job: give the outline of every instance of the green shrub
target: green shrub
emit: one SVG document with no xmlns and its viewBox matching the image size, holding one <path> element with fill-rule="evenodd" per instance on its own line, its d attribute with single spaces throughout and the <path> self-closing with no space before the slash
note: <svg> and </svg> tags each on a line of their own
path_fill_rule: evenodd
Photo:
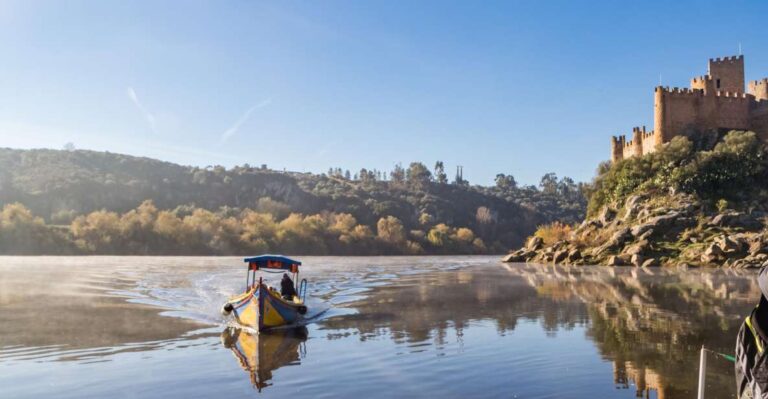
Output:
<svg viewBox="0 0 768 399">
<path fill-rule="evenodd" d="M 601 168 L 600 173 L 593 182 L 588 205 L 588 215 L 593 216 L 605 205 L 611 203 L 621 203 L 630 195 L 637 192 L 656 190 L 682 192 L 693 194 L 704 200 L 727 199 L 737 199 L 748 195 L 750 190 L 766 188 L 766 149 L 754 132 L 730 131 L 712 150 L 706 150 L 708 141 L 695 134 L 690 138 L 683 136 L 676 137 L 656 152 L 639 157 L 634 157 L 619 161 L 607 168 Z"/>
</svg>

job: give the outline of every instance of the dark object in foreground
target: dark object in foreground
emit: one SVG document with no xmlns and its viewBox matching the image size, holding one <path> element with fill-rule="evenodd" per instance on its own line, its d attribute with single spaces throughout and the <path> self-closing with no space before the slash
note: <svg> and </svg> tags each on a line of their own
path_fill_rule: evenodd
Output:
<svg viewBox="0 0 768 399">
<path fill-rule="evenodd" d="M 768 301 L 768 269 L 764 267 L 759 273 L 758 280 L 761 292 L 760 302 L 747 317 L 741 326 L 737 337 L 735 370 L 738 398 L 768 398 L 768 361 L 766 350 L 768 343 Z"/>
</svg>

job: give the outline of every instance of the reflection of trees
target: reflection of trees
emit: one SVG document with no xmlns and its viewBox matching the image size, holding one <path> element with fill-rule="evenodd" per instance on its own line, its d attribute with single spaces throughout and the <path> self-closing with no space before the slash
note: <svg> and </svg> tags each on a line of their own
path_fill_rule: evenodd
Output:
<svg viewBox="0 0 768 399">
<path fill-rule="evenodd" d="M 307 329 L 303 327 L 294 329 L 275 330 L 267 333 L 251 334 L 242 329 L 232 327 L 228 327 L 221 334 L 222 343 L 226 348 L 230 349 L 237 360 L 241 368 L 249 373 L 252 385 L 259 390 L 271 385 L 272 371 L 284 366 L 299 364 L 301 345 L 307 338 Z"/>
<path fill-rule="evenodd" d="M 602 355 L 614 362 L 614 382 L 619 386 L 628 387 L 630 382 L 634 382 L 639 396 L 650 394 L 650 390 L 656 390 L 658 398 L 691 397 L 694 393 L 697 381 L 698 355 L 702 344 L 721 352 L 732 353 L 738 328 L 743 318 L 759 297 L 760 292 L 753 275 L 722 271 L 702 272 L 684 272 L 660 270 L 648 271 L 637 269 L 605 269 L 550 267 L 522 267 L 516 271 L 538 288 L 538 293 L 555 299 L 577 297 L 588 304 L 589 317 L 591 321 L 587 334 L 596 344 Z M 723 361 L 710 361 L 708 377 L 708 395 L 719 398 L 733 396 L 733 364 Z"/>
<path fill-rule="evenodd" d="M 433 338 L 439 341 L 445 338 L 447 330 L 454 328 L 458 336 L 469 323 L 480 320 L 494 320 L 499 333 L 514 330 L 519 320 L 539 320 L 547 331 L 553 332 L 559 328 L 571 328 L 576 325 L 587 323 L 586 307 L 577 301 L 559 303 L 538 296 L 535 289 L 522 278 L 511 278 L 502 271 L 483 269 L 469 269 L 456 272 L 441 272 L 400 277 L 398 284 L 375 287 L 365 298 L 349 304 L 358 311 L 354 314 L 330 318 L 321 322 L 324 328 L 339 330 L 353 327 L 359 331 L 362 340 L 375 336 L 389 335 L 396 342 L 422 342 Z"/>
<path fill-rule="evenodd" d="M 638 396 L 669 398 L 691 398 L 696 388 L 699 350 L 702 344 L 724 353 L 732 353 L 737 330 L 745 314 L 751 309 L 760 294 L 753 274 L 730 271 L 682 271 L 661 269 L 605 268 L 505 265 L 505 269 L 472 268 L 454 272 L 440 272 L 400 277 L 396 284 L 374 287 L 364 298 L 349 304 L 357 313 L 329 318 L 321 322 L 321 327 L 346 336 L 354 328 L 363 340 L 373 337 L 388 336 L 397 343 L 418 343 L 433 339 L 439 346 L 452 328 L 459 337 L 468 325 L 481 320 L 492 320 L 500 334 L 514 330 L 520 320 L 537 320 L 548 333 L 578 325 L 587 325 L 587 337 L 593 341 L 603 357 L 614 364 L 614 382 L 618 388 L 629 388 L 634 383 Z M 708 390 L 712 397 L 728 397 L 733 395 L 733 364 L 715 359 L 709 361 Z"/>
</svg>

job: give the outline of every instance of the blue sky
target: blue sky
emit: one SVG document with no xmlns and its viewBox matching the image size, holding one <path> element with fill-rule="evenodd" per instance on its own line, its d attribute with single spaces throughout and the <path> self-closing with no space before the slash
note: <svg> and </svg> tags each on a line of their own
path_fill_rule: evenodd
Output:
<svg viewBox="0 0 768 399">
<path fill-rule="evenodd" d="M 0 146 L 20 148 L 62 148 L 68 141 L 81 148 L 142 155 L 190 165 L 266 164 L 275 169 L 323 172 L 333 165 L 354 171 L 362 167 L 390 170 L 395 163 L 419 160 L 431 167 L 437 159 L 444 161 L 450 173 L 460 164 L 471 183 L 491 184 L 496 173 L 512 174 L 522 183 L 535 183 L 547 171 L 585 181 L 591 179 L 598 162 L 609 157 L 609 137 L 640 125 L 652 125 L 653 87 L 661 80 L 665 86 L 687 86 L 690 77 L 705 74 L 707 58 L 737 54 L 740 42 L 746 58 L 748 80 L 768 76 L 768 40 L 760 33 L 768 8 L 765 2 L 649 2 L 504 1 L 500 2 L 398 1 L 223 2 L 5 1 L 0 3 Z"/>
</svg>

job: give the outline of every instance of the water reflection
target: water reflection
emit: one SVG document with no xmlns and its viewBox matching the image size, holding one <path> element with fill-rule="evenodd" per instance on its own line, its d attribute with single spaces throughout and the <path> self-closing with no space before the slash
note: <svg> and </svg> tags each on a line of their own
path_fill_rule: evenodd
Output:
<svg viewBox="0 0 768 399">
<path fill-rule="evenodd" d="M 665 269 L 648 270 L 640 269 L 597 269 L 546 267 L 535 268 L 521 267 L 511 272 L 523 275 L 545 295 L 572 296 L 588 304 L 590 324 L 587 334 L 595 343 L 603 356 L 614 361 L 614 384 L 626 387 L 630 382 L 635 384 L 638 396 L 648 395 L 651 390 L 656 391 L 659 398 L 692 397 L 697 382 L 698 351 L 703 344 L 718 351 L 732 354 L 738 328 L 745 314 L 753 307 L 760 295 L 760 290 L 752 272 L 739 273 L 731 270 L 682 272 Z M 712 360 L 707 378 L 709 395 L 720 398 L 733 396 L 733 364 L 720 360 Z"/>
<path fill-rule="evenodd" d="M 570 327 L 587 322 L 586 308 L 582 302 L 574 301 L 557 303 L 537 295 L 536 288 L 523 279 L 500 275 L 499 270 L 486 268 L 403 276 L 394 283 L 374 288 L 362 299 L 348 304 L 357 311 L 353 314 L 330 318 L 320 323 L 324 329 L 343 329 L 351 327 L 358 331 L 362 340 L 375 336 L 388 335 L 396 342 L 418 343 L 446 336 L 446 329 L 455 329 L 459 335 L 474 320 L 493 320 L 499 333 L 514 330 L 519 320 L 541 320 L 546 331 L 554 331 L 563 326 Z"/>
<path fill-rule="evenodd" d="M 339 397 L 413 397 L 423 395 L 454 397 L 530 397 L 690 398 L 695 396 L 699 349 L 702 344 L 722 353 L 732 353 L 737 329 L 760 295 L 753 271 L 691 270 L 503 265 L 489 258 L 469 258 L 456 263 L 445 257 L 404 257 L 400 258 L 308 258 L 312 299 L 331 309 L 309 323 L 306 329 L 254 336 L 235 329 L 221 330 L 218 317 L 220 302 L 242 284 L 241 269 L 217 268 L 222 259 L 129 258 L 25 259 L 0 260 L 0 397 L 68 396 L 79 397 L 131 396 L 140 389 L 143 397 L 167 397 L 169 387 L 189 393 L 172 396 L 241 396 L 263 388 L 270 397 L 295 397 L 297 393 Z M 708 397 L 734 397 L 733 365 L 714 357 L 709 361 Z M 304 361 L 304 346 L 310 346 L 311 362 Z M 157 371 L 175 369 L 171 375 Z M 95 374 L 101 383 L 91 383 Z"/>
<path fill-rule="evenodd" d="M 419 343 L 432 340 L 438 355 L 444 345 L 444 338 L 451 329 L 459 337 L 467 327 L 485 321 L 492 321 L 499 336 L 514 331 L 520 320 L 537 320 L 547 334 L 584 325 L 587 338 L 594 342 L 601 356 L 613 364 L 612 382 L 606 374 L 605 382 L 614 384 L 617 389 L 634 389 L 636 397 L 682 398 L 694 395 L 697 379 L 698 351 L 702 344 L 717 351 L 732 353 L 736 334 L 743 317 L 759 298 L 760 292 L 753 273 L 729 271 L 685 271 L 658 269 L 561 267 L 525 265 L 506 265 L 495 269 L 473 268 L 452 272 L 440 272 L 402 277 L 394 284 L 373 288 L 364 298 L 349 304 L 355 313 L 331 318 L 321 323 L 323 330 L 355 330 L 361 341 L 377 337 L 387 337 L 396 343 L 405 344 L 412 352 L 425 349 Z M 733 364 L 720 360 L 711 360 L 707 379 L 710 396 L 722 398 L 733 396 Z"/>
<path fill-rule="evenodd" d="M 225 348 L 230 349 L 242 369 L 248 372 L 251 383 L 260 393 L 263 388 L 271 385 L 273 371 L 284 366 L 296 365 L 300 364 L 300 360 L 306 355 L 306 348 L 304 344 L 308 335 L 306 327 L 276 330 L 268 332 L 256 333 L 251 333 L 240 328 L 228 327 L 221 334 L 221 341 Z"/>
</svg>

